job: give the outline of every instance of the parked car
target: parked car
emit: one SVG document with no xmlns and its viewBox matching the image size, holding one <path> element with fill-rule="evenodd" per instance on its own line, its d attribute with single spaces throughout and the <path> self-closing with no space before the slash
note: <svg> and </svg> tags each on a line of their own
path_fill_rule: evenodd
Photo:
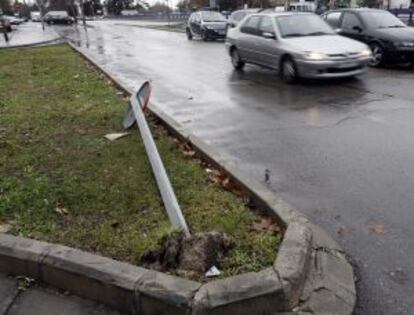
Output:
<svg viewBox="0 0 414 315">
<path fill-rule="evenodd" d="M 261 13 L 248 16 L 234 28 L 229 29 L 226 41 L 226 46 L 231 57 L 232 63 L 235 69 L 242 69 L 246 62 L 275 70 L 279 71 L 281 79 L 287 83 L 294 83 L 299 77 L 310 78 L 327 78 L 356 76 L 363 72 L 371 58 L 371 51 L 367 45 L 354 40 L 337 35 L 331 27 L 317 15 L 313 13 L 283 12 L 281 13 Z"/>
<path fill-rule="evenodd" d="M 198 37 L 205 41 L 211 39 L 224 39 L 226 35 L 227 27 L 227 21 L 224 16 L 220 13 L 215 11 L 199 11 L 191 14 L 188 21 L 186 29 L 187 38 L 190 40 L 194 37 Z"/>
<path fill-rule="evenodd" d="M 250 14 L 257 13 L 263 9 L 257 8 L 251 8 L 247 9 L 243 9 L 232 12 L 228 19 L 228 22 L 229 26 L 234 27 L 246 16 Z"/>
<path fill-rule="evenodd" d="M 372 66 L 379 66 L 387 62 L 414 62 L 414 28 L 407 26 L 391 13 L 387 11 L 376 9 L 342 9 L 344 10 L 330 11 L 321 16 L 340 34 L 362 42 L 368 44 L 372 51 L 373 57 L 369 64 Z"/>
<path fill-rule="evenodd" d="M 24 23 L 24 19 L 18 18 L 13 16 L 7 15 L 6 15 L 1 16 L 5 19 L 7 19 L 11 25 L 19 25 L 23 23 Z"/>
<path fill-rule="evenodd" d="M 0 16 L 0 32 L 4 32 L 3 26 L 4 27 L 5 27 L 7 32 L 11 32 L 12 31 L 12 27 L 9 19 L 5 18 L 4 16 Z"/>
<path fill-rule="evenodd" d="M 30 13 L 31 21 L 34 22 L 41 22 L 41 13 L 38 11 L 33 11 Z"/>
<path fill-rule="evenodd" d="M 66 11 L 50 11 L 44 16 L 44 20 L 47 24 L 51 25 L 52 24 L 71 24 L 74 22 L 73 18 L 68 15 Z"/>
</svg>

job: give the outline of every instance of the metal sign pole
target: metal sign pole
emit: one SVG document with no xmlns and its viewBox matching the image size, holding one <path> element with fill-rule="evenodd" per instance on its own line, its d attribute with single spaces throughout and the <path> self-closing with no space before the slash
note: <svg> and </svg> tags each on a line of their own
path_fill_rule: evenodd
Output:
<svg viewBox="0 0 414 315">
<path fill-rule="evenodd" d="M 136 95 L 131 96 L 131 103 L 132 111 L 136 121 L 144 143 L 150 163 L 164 203 L 170 222 L 174 227 L 183 231 L 188 238 L 190 233 L 174 192 L 165 169 L 148 125 L 143 111 L 149 99 L 150 91 L 151 93 L 149 82 L 145 82 Z M 126 117 L 131 118 L 131 113 L 129 112 Z M 125 128 L 129 126 L 124 123 Z M 141 99 L 144 100 L 142 103 Z"/>
</svg>

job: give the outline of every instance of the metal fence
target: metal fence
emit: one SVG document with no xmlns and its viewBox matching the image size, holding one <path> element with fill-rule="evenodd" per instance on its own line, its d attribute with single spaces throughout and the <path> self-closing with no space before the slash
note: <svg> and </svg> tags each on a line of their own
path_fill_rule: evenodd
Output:
<svg viewBox="0 0 414 315">
<path fill-rule="evenodd" d="M 414 9 L 412 6 L 411 8 L 399 9 L 390 9 L 388 10 L 404 22 L 409 25 L 413 25 L 413 17 Z"/>
<path fill-rule="evenodd" d="M 107 18 L 117 19 L 134 20 L 160 20 L 165 21 L 163 20 L 176 21 L 187 21 L 191 13 L 180 12 L 164 13 L 156 13 L 146 12 L 144 13 L 139 13 L 132 15 L 108 15 Z"/>
</svg>

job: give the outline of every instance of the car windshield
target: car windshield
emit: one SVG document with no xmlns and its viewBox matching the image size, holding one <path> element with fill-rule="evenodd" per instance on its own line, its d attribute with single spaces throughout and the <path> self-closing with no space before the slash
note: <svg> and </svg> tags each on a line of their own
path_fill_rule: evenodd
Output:
<svg viewBox="0 0 414 315">
<path fill-rule="evenodd" d="M 293 37 L 312 36 L 332 35 L 335 34 L 332 28 L 317 15 L 309 14 L 299 14 L 297 15 L 289 15 L 276 17 L 276 21 L 282 37 L 285 38 Z"/>
<path fill-rule="evenodd" d="M 201 13 L 203 21 L 208 22 L 214 22 L 219 21 L 217 22 L 225 21 L 225 17 L 221 14 L 217 12 L 211 11 L 207 11 L 209 12 L 203 12 Z"/>
<path fill-rule="evenodd" d="M 380 11 L 378 12 L 361 12 L 361 16 L 366 25 L 371 28 L 399 28 L 406 27 L 404 23 L 392 14 L 388 12 L 384 11 Z"/>
</svg>

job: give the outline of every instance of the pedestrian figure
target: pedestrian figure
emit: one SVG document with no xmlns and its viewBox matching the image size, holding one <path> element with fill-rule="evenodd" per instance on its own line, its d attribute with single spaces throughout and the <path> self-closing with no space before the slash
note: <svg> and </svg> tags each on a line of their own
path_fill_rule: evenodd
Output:
<svg viewBox="0 0 414 315">
<path fill-rule="evenodd" d="M 1 23 L 4 35 L 5 41 L 8 42 L 9 40 L 7 32 L 7 27 L 4 19 L 1 19 Z"/>
<path fill-rule="evenodd" d="M 266 169 L 265 170 L 265 181 L 266 183 L 270 183 L 270 170 Z"/>
</svg>

